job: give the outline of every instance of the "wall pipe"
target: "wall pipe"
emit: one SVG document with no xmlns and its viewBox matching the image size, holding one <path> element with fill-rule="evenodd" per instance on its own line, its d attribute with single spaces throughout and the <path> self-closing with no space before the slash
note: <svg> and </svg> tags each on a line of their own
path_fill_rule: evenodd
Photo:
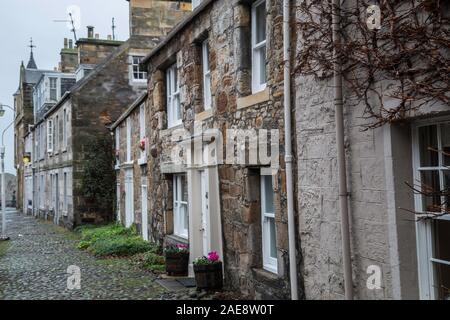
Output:
<svg viewBox="0 0 450 320">
<path fill-rule="evenodd" d="M 340 19 L 341 0 L 333 0 L 332 15 L 332 27 L 334 46 L 334 51 L 333 55 L 334 61 L 334 72 L 333 76 L 334 88 L 334 103 L 335 111 L 336 133 L 337 155 L 338 172 L 339 176 L 339 202 L 341 217 L 342 251 L 343 255 L 344 282 L 345 290 L 345 297 L 348 301 L 353 299 L 353 289 L 352 270 L 349 221 L 348 202 L 347 177 L 345 156 L 344 135 L 343 104 L 343 97 L 342 68 L 340 58 L 340 54 L 337 46 L 339 46 L 341 41 L 340 30 Z"/>
<path fill-rule="evenodd" d="M 291 50 L 290 45 L 290 0 L 283 0 L 283 37 L 284 71 L 284 109 L 285 141 L 285 153 L 286 175 L 287 204 L 288 216 L 288 228 L 289 250 L 290 277 L 291 293 L 291 300 L 298 300 L 298 290 L 297 269 L 295 231 L 294 204 L 293 179 L 292 170 L 292 164 L 293 160 L 292 153 L 291 118 L 291 74 L 290 54 Z"/>
</svg>

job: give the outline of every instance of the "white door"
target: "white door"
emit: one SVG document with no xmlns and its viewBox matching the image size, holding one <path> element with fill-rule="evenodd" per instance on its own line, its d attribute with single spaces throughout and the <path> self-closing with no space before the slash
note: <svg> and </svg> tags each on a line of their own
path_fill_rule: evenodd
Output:
<svg viewBox="0 0 450 320">
<path fill-rule="evenodd" d="M 148 218 L 147 197 L 147 187 L 146 185 L 142 185 L 141 192 L 141 211 L 142 217 L 141 221 L 142 225 L 141 230 L 142 228 L 142 233 L 143 239 L 147 241 L 149 240 L 148 233 Z"/>
<path fill-rule="evenodd" d="M 211 250 L 210 242 L 209 213 L 209 190 L 208 175 L 207 171 L 201 171 L 201 194 L 202 226 L 201 230 L 202 234 L 203 246 L 203 255 L 206 257 Z"/>
<path fill-rule="evenodd" d="M 134 221 L 134 209 L 133 198 L 134 200 L 133 191 L 133 168 L 129 168 L 125 170 L 125 225 L 126 227 L 130 227 Z"/>
</svg>

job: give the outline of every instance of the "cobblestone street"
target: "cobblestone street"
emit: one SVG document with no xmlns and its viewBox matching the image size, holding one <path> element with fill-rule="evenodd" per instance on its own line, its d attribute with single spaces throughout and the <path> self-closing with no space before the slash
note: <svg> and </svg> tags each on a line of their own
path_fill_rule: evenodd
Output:
<svg viewBox="0 0 450 320">
<path fill-rule="evenodd" d="M 135 267 L 127 260 L 112 259 L 106 260 L 100 260 L 89 254 L 76 248 L 76 235 L 49 223 L 39 221 L 34 218 L 19 214 L 15 211 L 9 210 L 7 214 L 7 233 L 12 239 L 8 242 L 0 243 L 0 299 L 16 300 L 21 299 L 130 299 L 166 299 L 168 295 L 163 288 L 156 283 L 153 275 Z M 67 270 L 70 265 L 78 266 L 81 270 L 81 290 L 67 290 L 67 284 L 68 275 Z"/>
</svg>

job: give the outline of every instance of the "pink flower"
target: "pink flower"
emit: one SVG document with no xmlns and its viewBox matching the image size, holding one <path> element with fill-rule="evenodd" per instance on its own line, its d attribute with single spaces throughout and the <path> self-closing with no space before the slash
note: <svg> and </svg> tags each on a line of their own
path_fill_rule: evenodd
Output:
<svg viewBox="0 0 450 320">
<path fill-rule="evenodd" d="M 177 248 L 180 250 L 186 250 L 188 249 L 188 245 L 184 244 L 177 244 Z"/>
<path fill-rule="evenodd" d="M 140 141 L 139 145 L 141 149 L 141 150 L 145 150 L 146 144 L 146 138 L 142 138 Z"/>
<path fill-rule="evenodd" d="M 210 252 L 208 255 L 208 260 L 214 262 L 219 260 L 219 256 L 217 252 L 213 251 L 214 252 Z"/>
</svg>

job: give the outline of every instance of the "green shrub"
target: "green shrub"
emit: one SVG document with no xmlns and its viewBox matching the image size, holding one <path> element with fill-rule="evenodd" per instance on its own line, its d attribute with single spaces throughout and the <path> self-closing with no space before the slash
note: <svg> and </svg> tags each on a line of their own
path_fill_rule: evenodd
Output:
<svg viewBox="0 0 450 320">
<path fill-rule="evenodd" d="M 88 250 L 96 255 L 101 256 L 127 256 L 145 252 L 149 251 L 151 248 L 151 244 L 143 240 L 138 236 L 128 237 L 120 236 L 115 238 L 107 239 L 100 239 L 96 240 L 93 244 L 89 246 Z"/>
<path fill-rule="evenodd" d="M 81 240 L 78 244 L 78 249 L 85 249 L 99 256 L 127 256 L 145 252 L 154 252 L 158 248 L 154 245 L 145 241 L 137 234 L 135 226 L 128 228 L 126 228 L 118 224 L 111 224 L 99 227 L 85 226 L 77 228 L 76 231 L 81 234 Z"/>
<path fill-rule="evenodd" d="M 150 252 L 146 252 L 143 258 L 143 267 L 151 271 L 160 272 L 164 272 L 165 270 L 165 260 L 163 256 Z"/>
</svg>

